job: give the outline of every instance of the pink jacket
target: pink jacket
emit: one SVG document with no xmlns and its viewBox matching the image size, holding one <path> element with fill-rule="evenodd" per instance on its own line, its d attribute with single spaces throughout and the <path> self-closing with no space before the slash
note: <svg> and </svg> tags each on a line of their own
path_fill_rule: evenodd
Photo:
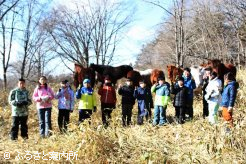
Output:
<svg viewBox="0 0 246 164">
<path fill-rule="evenodd" d="M 47 87 L 47 91 L 44 86 L 40 86 L 40 88 L 36 87 L 35 89 L 32 97 L 35 102 L 36 102 L 37 108 L 38 109 L 47 108 L 51 108 L 52 106 L 51 100 L 54 98 L 54 93 L 50 87 Z M 49 97 L 47 101 L 43 102 L 41 98 L 42 97 L 44 96 L 48 96 Z"/>
</svg>

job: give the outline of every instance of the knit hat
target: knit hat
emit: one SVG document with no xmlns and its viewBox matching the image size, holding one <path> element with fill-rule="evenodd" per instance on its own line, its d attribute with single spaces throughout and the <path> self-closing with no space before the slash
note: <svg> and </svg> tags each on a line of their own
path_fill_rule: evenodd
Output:
<svg viewBox="0 0 246 164">
<path fill-rule="evenodd" d="M 88 79 L 84 79 L 83 82 L 83 84 L 88 83 L 90 83 L 90 80 Z"/>
</svg>

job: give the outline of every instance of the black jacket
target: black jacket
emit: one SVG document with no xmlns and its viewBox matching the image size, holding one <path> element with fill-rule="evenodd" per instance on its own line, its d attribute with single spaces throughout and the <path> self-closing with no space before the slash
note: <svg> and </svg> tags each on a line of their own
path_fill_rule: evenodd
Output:
<svg viewBox="0 0 246 164">
<path fill-rule="evenodd" d="M 188 97 L 189 96 L 188 93 L 189 91 L 187 87 L 183 86 L 184 87 L 179 87 L 178 84 L 174 84 L 176 85 L 172 85 L 171 88 L 171 93 L 174 94 L 175 94 L 173 105 L 176 107 L 185 107 L 187 105 Z"/>
<path fill-rule="evenodd" d="M 134 87 L 133 86 L 129 86 L 125 85 L 124 86 L 119 88 L 118 93 L 120 95 L 122 95 L 122 104 L 127 104 L 134 105 L 135 103 L 134 91 Z"/>
</svg>

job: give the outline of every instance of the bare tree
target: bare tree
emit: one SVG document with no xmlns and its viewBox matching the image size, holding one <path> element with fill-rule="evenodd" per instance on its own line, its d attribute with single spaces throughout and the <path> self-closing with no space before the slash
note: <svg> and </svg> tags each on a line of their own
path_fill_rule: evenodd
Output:
<svg viewBox="0 0 246 164">
<path fill-rule="evenodd" d="M 95 61 L 96 63 L 107 64 L 111 62 L 117 42 L 120 38 L 120 32 L 130 23 L 129 19 L 129 15 L 123 14 L 123 10 L 120 8 L 122 4 L 115 3 L 111 4 L 109 0 L 102 0 L 100 1 L 87 1 L 87 3 L 74 4 L 76 7 L 72 9 L 68 9 L 68 8 L 64 6 L 60 6 L 56 9 L 54 9 L 51 15 L 43 25 L 54 41 L 57 46 L 56 53 L 65 61 L 73 62 L 77 62 L 87 67 L 91 61 Z"/>
<path fill-rule="evenodd" d="M 16 11 L 12 9 L 17 5 L 17 2 L 18 4 L 19 0 L 10 0 L 12 1 L 8 0 L 1 0 L 0 3 L 0 22 L 8 12 L 12 10 L 13 11 L 15 12 Z"/>
<path fill-rule="evenodd" d="M 14 38 L 14 34 L 16 22 L 16 16 L 15 9 L 12 9 L 14 10 L 10 13 L 9 11 L 8 15 L 4 15 L 6 16 L 1 20 L 1 27 L 0 31 L 2 35 L 2 44 L 0 44 L 1 47 L 0 52 L 1 57 L 0 57 L 2 62 L 3 76 L 4 88 L 6 91 L 7 85 L 7 71 L 9 67 L 9 64 L 11 56 L 13 42 Z"/>
<path fill-rule="evenodd" d="M 20 60 L 21 64 L 20 69 L 16 70 L 20 70 L 20 74 L 22 78 L 28 78 L 28 77 L 32 71 L 34 62 L 33 63 L 34 56 L 37 52 L 39 48 L 39 42 L 43 42 L 38 40 L 42 38 L 39 36 L 38 26 L 39 28 L 39 23 L 42 19 L 44 12 L 46 4 L 47 3 L 41 3 L 40 4 L 38 0 L 30 0 L 25 3 L 22 3 L 22 16 L 20 24 L 20 27 L 24 27 L 20 31 L 18 35 L 20 38 L 20 45 L 22 45 L 23 49 L 23 50 L 19 52 L 20 56 Z"/>
<path fill-rule="evenodd" d="M 172 21 L 173 25 L 175 40 L 175 48 L 176 62 L 175 60 L 177 66 L 183 65 L 184 61 L 184 54 L 185 56 L 184 47 L 185 41 L 184 24 L 183 26 L 184 18 L 184 0 L 173 0 L 173 12 L 172 10 L 168 10 L 165 6 L 164 8 L 164 3 L 162 3 L 159 1 L 153 1 L 143 0 L 146 2 L 161 8 L 162 9 L 168 14 L 169 14 L 174 21 L 173 22 Z"/>
</svg>

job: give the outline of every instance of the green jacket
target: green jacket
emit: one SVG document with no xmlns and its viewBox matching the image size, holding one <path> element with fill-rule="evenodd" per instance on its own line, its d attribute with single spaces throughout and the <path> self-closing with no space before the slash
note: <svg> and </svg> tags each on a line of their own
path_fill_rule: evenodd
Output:
<svg viewBox="0 0 246 164">
<path fill-rule="evenodd" d="M 161 106 L 167 106 L 169 101 L 170 101 L 170 84 L 166 82 L 162 85 L 158 85 L 160 84 L 156 85 L 158 86 L 154 85 L 151 87 L 151 91 L 152 93 L 156 93 L 155 98 L 155 100 L 154 105 Z"/>
<path fill-rule="evenodd" d="M 32 104 L 31 99 L 29 97 L 29 91 L 24 88 L 25 89 L 21 89 L 17 87 L 17 88 L 14 89 L 10 92 L 8 100 L 10 105 L 11 105 L 12 111 L 12 116 L 28 116 L 28 106 Z M 24 101 L 28 102 L 27 105 L 18 105 L 17 106 L 18 102 L 22 102 Z"/>
</svg>

